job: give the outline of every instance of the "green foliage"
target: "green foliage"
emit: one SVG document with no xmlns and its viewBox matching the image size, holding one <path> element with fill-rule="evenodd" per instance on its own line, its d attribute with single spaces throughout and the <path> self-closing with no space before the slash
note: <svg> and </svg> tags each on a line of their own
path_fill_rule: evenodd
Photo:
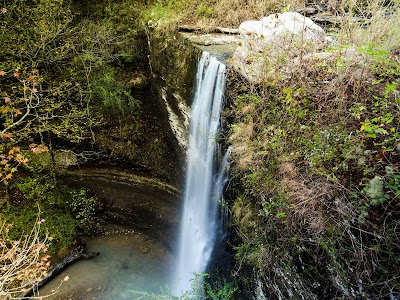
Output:
<svg viewBox="0 0 400 300">
<path fill-rule="evenodd" d="M 234 118 L 229 140 L 233 144 L 232 171 L 236 197 L 231 209 L 237 232 L 242 239 L 235 248 L 236 259 L 258 269 L 260 274 L 264 274 L 270 292 L 279 286 L 285 297 L 291 297 L 284 288 L 285 284 L 276 268 L 284 268 L 294 276 L 300 276 L 303 283 L 320 298 L 335 298 L 342 293 L 351 298 L 378 297 L 390 290 L 382 286 L 389 281 L 391 288 L 397 292 L 399 285 L 399 264 L 393 259 L 399 248 L 396 236 L 399 232 L 399 152 L 400 147 L 399 64 L 398 51 L 400 44 L 395 32 L 399 27 L 398 11 L 394 11 L 392 18 L 374 19 L 374 24 L 360 29 L 362 39 L 355 45 L 339 45 L 328 59 L 306 58 L 297 64 L 287 61 L 287 53 L 269 60 L 270 67 L 263 83 L 246 88 L 242 78 L 231 77 L 228 87 L 231 109 L 228 114 Z M 303 50 L 297 45 L 292 45 L 297 54 Z M 356 54 L 347 54 L 350 48 L 357 49 Z M 357 29 L 346 28 L 351 36 Z M 323 288 L 324 292 L 312 287 L 317 285 Z M 372 271 L 367 275 L 361 273 L 367 269 Z M 378 28 L 383 21 L 389 23 Z"/>
<path fill-rule="evenodd" d="M 73 17 L 68 7 L 63 5 L 63 1 L 50 1 L 42 0 L 35 3 L 27 1 L 11 1 L 7 3 L 5 17 L 2 23 L 1 54 L 4 59 L 0 65 L 3 75 L 0 79 L 2 83 L 1 95 L 11 99 L 3 107 L 3 132 L 11 134 L 13 138 L 25 139 L 29 136 L 51 131 L 57 135 L 79 140 L 82 135 L 83 124 L 81 120 L 87 117 L 85 109 L 75 102 L 71 102 L 69 98 L 73 92 L 81 91 L 69 81 L 56 82 L 53 78 L 54 68 L 70 56 L 73 48 L 71 41 L 67 38 L 71 31 L 69 27 Z M 24 39 L 20 38 L 21 30 L 24 30 Z"/>
<path fill-rule="evenodd" d="M 0 94 L 2 101 L 0 105 L 0 125 L 1 153 L 12 165 L 2 158 L 2 176 L 16 181 L 6 185 L 3 192 L 12 204 L 6 214 L 10 219 L 14 218 L 16 223 L 15 230 L 25 230 L 24 223 L 34 219 L 31 211 L 39 204 L 44 212 L 47 227 L 57 244 L 57 248 L 66 248 L 93 220 L 96 201 L 83 190 L 70 189 L 57 181 L 53 162 L 54 148 L 60 146 L 89 144 L 95 140 L 97 132 L 121 115 L 130 117 L 131 123 L 125 125 L 131 129 L 133 138 L 140 134 L 140 102 L 132 97 L 126 85 L 130 75 L 128 71 L 147 67 L 147 55 L 141 18 L 143 2 L 133 0 L 109 1 L 20 0 L 11 0 L 1 2 L 0 25 Z M 6 153 L 20 145 L 35 144 L 47 144 L 50 152 L 37 155 L 23 148 L 15 159 Z M 14 168 L 21 170 L 24 164 L 24 172 L 18 174 Z"/>
<path fill-rule="evenodd" d="M 61 36 L 67 33 L 67 29 L 73 18 L 70 9 L 65 4 L 63 0 L 43 0 L 33 1 L 21 0 L 19 1 L 6 1 L 4 8 L 7 10 L 2 14 L 1 25 L 1 33 L 0 52 L 1 56 L 5 58 L 4 63 L 17 72 L 25 66 L 20 64 L 28 59 L 29 65 L 33 64 L 36 66 L 43 64 L 53 59 L 54 49 L 58 43 Z"/>
<path fill-rule="evenodd" d="M 86 224 L 92 221 L 94 216 L 96 207 L 98 203 L 96 198 L 87 196 L 87 191 L 83 189 L 77 190 L 73 189 L 69 189 L 67 193 L 67 198 L 66 203 L 69 207 L 73 216 L 77 219 Z"/>
<path fill-rule="evenodd" d="M 161 27 L 175 27 L 177 24 L 186 22 L 192 24 L 198 24 L 206 30 L 208 26 L 215 26 L 238 27 L 242 21 L 253 19 L 259 19 L 271 13 L 276 13 L 289 8 L 299 7 L 304 4 L 300 1 L 296 0 L 292 0 L 284 2 L 274 1 L 261 1 L 251 0 L 244 3 L 240 0 L 193 0 L 189 1 L 181 0 L 161 0 L 156 1 L 148 1 L 149 4 L 144 14 L 144 19 L 152 21 L 150 25 L 157 25 Z"/>
<path fill-rule="evenodd" d="M 44 221 L 43 225 L 42 225 L 41 238 L 44 238 L 47 234 L 49 237 L 49 242 L 50 246 L 49 249 L 53 254 L 69 248 L 75 242 L 79 232 L 79 223 L 71 215 L 65 214 L 65 211 L 59 208 L 49 206 L 45 206 L 45 210 L 41 212 L 41 217 Z M 8 214 L 2 214 L 2 218 L 11 224 L 13 224 L 12 230 L 10 232 L 10 237 L 17 239 L 23 232 L 29 232 L 29 231 L 37 220 L 38 208 L 35 203 L 27 203 L 22 207 L 19 205 L 11 205 Z"/>
<path fill-rule="evenodd" d="M 102 74 L 102 76 L 96 79 L 93 85 L 93 89 L 95 96 L 104 108 L 111 111 L 114 114 L 128 114 L 134 118 L 138 119 L 140 115 L 140 103 L 138 99 L 133 98 L 129 91 L 118 81 L 112 69 Z"/>
<path fill-rule="evenodd" d="M 179 10 L 181 10 L 184 4 L 184 1 L 156 1 L 153 6 L 149 7 L 149 9 L 145 11 L 144 16 L 144 20 L 151 20 L 151 23 L 161 24 L 164 22 L 176 22 L 179 17 Z"/>
<path fill-rule="evenodd" d="M 97 199 L 93 197 L 89 197 L 86 190 L 82 189 L 78 190 L 69 188 L 66 186 L 54 182 L 52 176 L 37 174 L 33 176 L 25 176 L 18 179 L 14 185 L 22 194 L 24 199 L 29 202 L 38 204 L 44 209 L 50 207 L 62 210 L 67 214 L 71 213 L 71 216 L 80 221 L 83 226 L 87 225 L 92 221 L 97 203 Z"/>
<path fill-rule="evenodd" d="M 197 15 L 201 17 L 211 17 L 213 13 L 213 8 L 207 5 L 209 4 L 206 3 L 201 3 L 197 9 L 195 13 Z"/>
<path fill-rule="evenodd" d="M 138 1 L 128 0 L 115 2 L 105 1 L 83 4 L 73 3 L 71 7 L 68 2 L 61 0 L 54 1 L 40 0 L 34 2 L 13 0 L 6 3 L 4 13 L 2 13 L 0 55 L 3 59 L 0 65 L 1 96 L 8 99 L 0 107 L 3 134 L 9 134 L 14 139 L 27 139 L 34 135 L 45 136 L 49 133 L 53 136 L 75 143 L 94 138 L 93 129 L 100 126 L 105 115 L 114 113 L 109 107 L 118 107 L 115 111 L 121 111 L 123 102 L 134 117 L 135 122 L 139 122 L 140 103 L 132 98 L 124 83 L 127 79 L 114 74 L 125 72 L 122 68 L 134 64 L 136 68 L 143 67 L 147 62 L 140 19 L 142 4 Z M 90 7 L 97 9 L 91 12 Z"/>
<path fill-rule="evenodd" d="M 175 296 L 168 287 L 165 290 L 161 288 L 161 294 L 157 295 L 158 294 L 144 292 L 140 291 L 132 291 L 133 294 L 137 295 L 135 299 L 142 299 L 163 300 L 161 299 L 170 300 L 234 300 L 238 289 L 236 282 L 228 281 L 225 278 L 212 281 L 210 275 L 205 273 L 200 275 L 196 274 L 196 276 L 191 280 L 192 284 L 191 290 L 187 291 L 179 296 Z"/>
<path fill-rule="evenodd" d="M 207 280 L 204 284 L 206 299 L 215 300 L 234 300 L 237 293 L 238 292 L 238 288 L 236 282 L 229 282 L 225 278 L 209 283 Z"/>
<path fill-rule="evenodd" d="M 75 242 L 78 235 L 88 229 L 93 219 L 97 205 L 97 199 L 88 196 L 86 191 L 73 189 L 55 182 L 52 176 L 38 173 L 31 173 L 30 176 L 19 177 L 13 184 L 12 197 L 12 203 L 9 207 L 8 211 L 3 216 L 6 220 L 14 225 L 11 235 L 16 237 L 22 232 L 27 232 L 36 220 L 39 206 L 42 212 L 41 217 L 45 220 L 44 225 L 45 230 L 41 233 L 50 235 L 50 247 L 51 251 L 56 252 L 64 250 L 68 248 Z"/>
<path fill-rule="evenodd" d="M 397 175 L 393 175 L 393 177 L 390 177 L 387 184 L 386 184 L 385 188 L 387 189 L 397 197 L 400 195 L 400 176 L 398 173 Z"/>
</svg>

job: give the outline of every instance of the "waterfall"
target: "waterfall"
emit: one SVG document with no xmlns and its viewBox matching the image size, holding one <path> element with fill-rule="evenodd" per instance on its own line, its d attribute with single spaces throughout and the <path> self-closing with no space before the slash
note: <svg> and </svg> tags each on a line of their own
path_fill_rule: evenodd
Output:
<svg viewBox="0 0 400 300">
<path fill-rule="evenodd" d="M 223 177 L 227 166 L 226 157 L 222 163 L 217 162 L 217 139 L 220 126 L 221 109 L 224 96 L 225 76 L 225 65 L 205 51 L 199 62 L 196 78 L 196 91 L 192 107 L 192 114 L 190 128 L 186 181 L 184 197 L 184 207 L 181 224 L 179 245 L 178 262 L 174 277 L 177 281 L 174 290 L 175 294 L 179 295 L 190 290 L 195 275 L 204 273 L 210 259 L 219 230 L 218 210 L 225 181 Z"/>
</svg>

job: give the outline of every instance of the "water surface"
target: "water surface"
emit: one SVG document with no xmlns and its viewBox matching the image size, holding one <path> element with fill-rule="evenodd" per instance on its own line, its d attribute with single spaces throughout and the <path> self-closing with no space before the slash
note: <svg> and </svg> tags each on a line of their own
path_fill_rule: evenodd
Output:
<svg viewBox="0 0 400 300">
<path fill-rule="evenodd" d="M 87 242 L 87 252 L 100 252 L 100 255 L 92 259 L 80 261 L 71 266 L 40 291 L 41 296 L 55 291 L 64 277 L 68 276 L 69 280 L 63 283 L 56 294 L 46 299 L 75 300 L 85 299 L 124 300 L 140 299 L 141 295 L 134 291 L 146 291 L 150 293 L 160 293 L 160 287 L 164 288 L 168 282 L 169 271 L 173 264 L 173 257 L 161 244 L 154 241 L 141 234 L 125 230 L 101 237 L 89 238 Z"/>
</svg>

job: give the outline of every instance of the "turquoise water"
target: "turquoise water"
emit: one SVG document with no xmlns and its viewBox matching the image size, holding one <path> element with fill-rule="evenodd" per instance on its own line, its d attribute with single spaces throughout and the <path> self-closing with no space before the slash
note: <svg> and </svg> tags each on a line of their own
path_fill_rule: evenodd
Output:
<svg viewBox="0 0 400 300">
<path fill-rule="evenodd" d="M 161 288 L 165 289 L 168 282 L 169 273 L 173 265 L 172 255 L 161 245 L 140 234 L 127 231 L 116 234 L 93 238 L 87 240 L 87 252 L 100 252 L 100 255 L 92 259 L 79 261 L 70 267 L 40 291 L 40 297 L 56 291 L 54 295 L 45 299 L 69 299 L 73 300 L 88 299 L 120 300 L 145 299 L 152 299 L 140 296 L 139 291 L 145 291 L 149 293 L 160 294 Z M 63 282 L 58 289 L 59 283 L 67 276 L 69 277 L 68 281 Z"/>
</svg>

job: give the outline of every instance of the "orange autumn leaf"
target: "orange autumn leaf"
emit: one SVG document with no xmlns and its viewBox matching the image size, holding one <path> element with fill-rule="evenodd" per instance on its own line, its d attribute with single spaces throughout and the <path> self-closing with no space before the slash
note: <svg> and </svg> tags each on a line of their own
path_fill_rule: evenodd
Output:
<svg viewBox="0 0 400 300">
<path fill-rule="evenodd" d="M 7 179 L 11 179 L 12 178 L 12 174 L 10 173 L 8 174 L 7 174 L 5 178 Z"/>
<path fill-rule="evenodd" d="M 12 134 L 10 133 L 0 133 L 0 138 L 4 138 L 2 139 L 7 138 L 11 138 L 12 136 Z"/>
<path fill-rule="evenodd" d="M 32 144 L 28 146 L 30 147 L 30 149 L 32 152 L 37 154 L 46 152 L 48 151 L 48 147 L 42 144 L 38 145 L 36 144 Z"/>
</svg>

